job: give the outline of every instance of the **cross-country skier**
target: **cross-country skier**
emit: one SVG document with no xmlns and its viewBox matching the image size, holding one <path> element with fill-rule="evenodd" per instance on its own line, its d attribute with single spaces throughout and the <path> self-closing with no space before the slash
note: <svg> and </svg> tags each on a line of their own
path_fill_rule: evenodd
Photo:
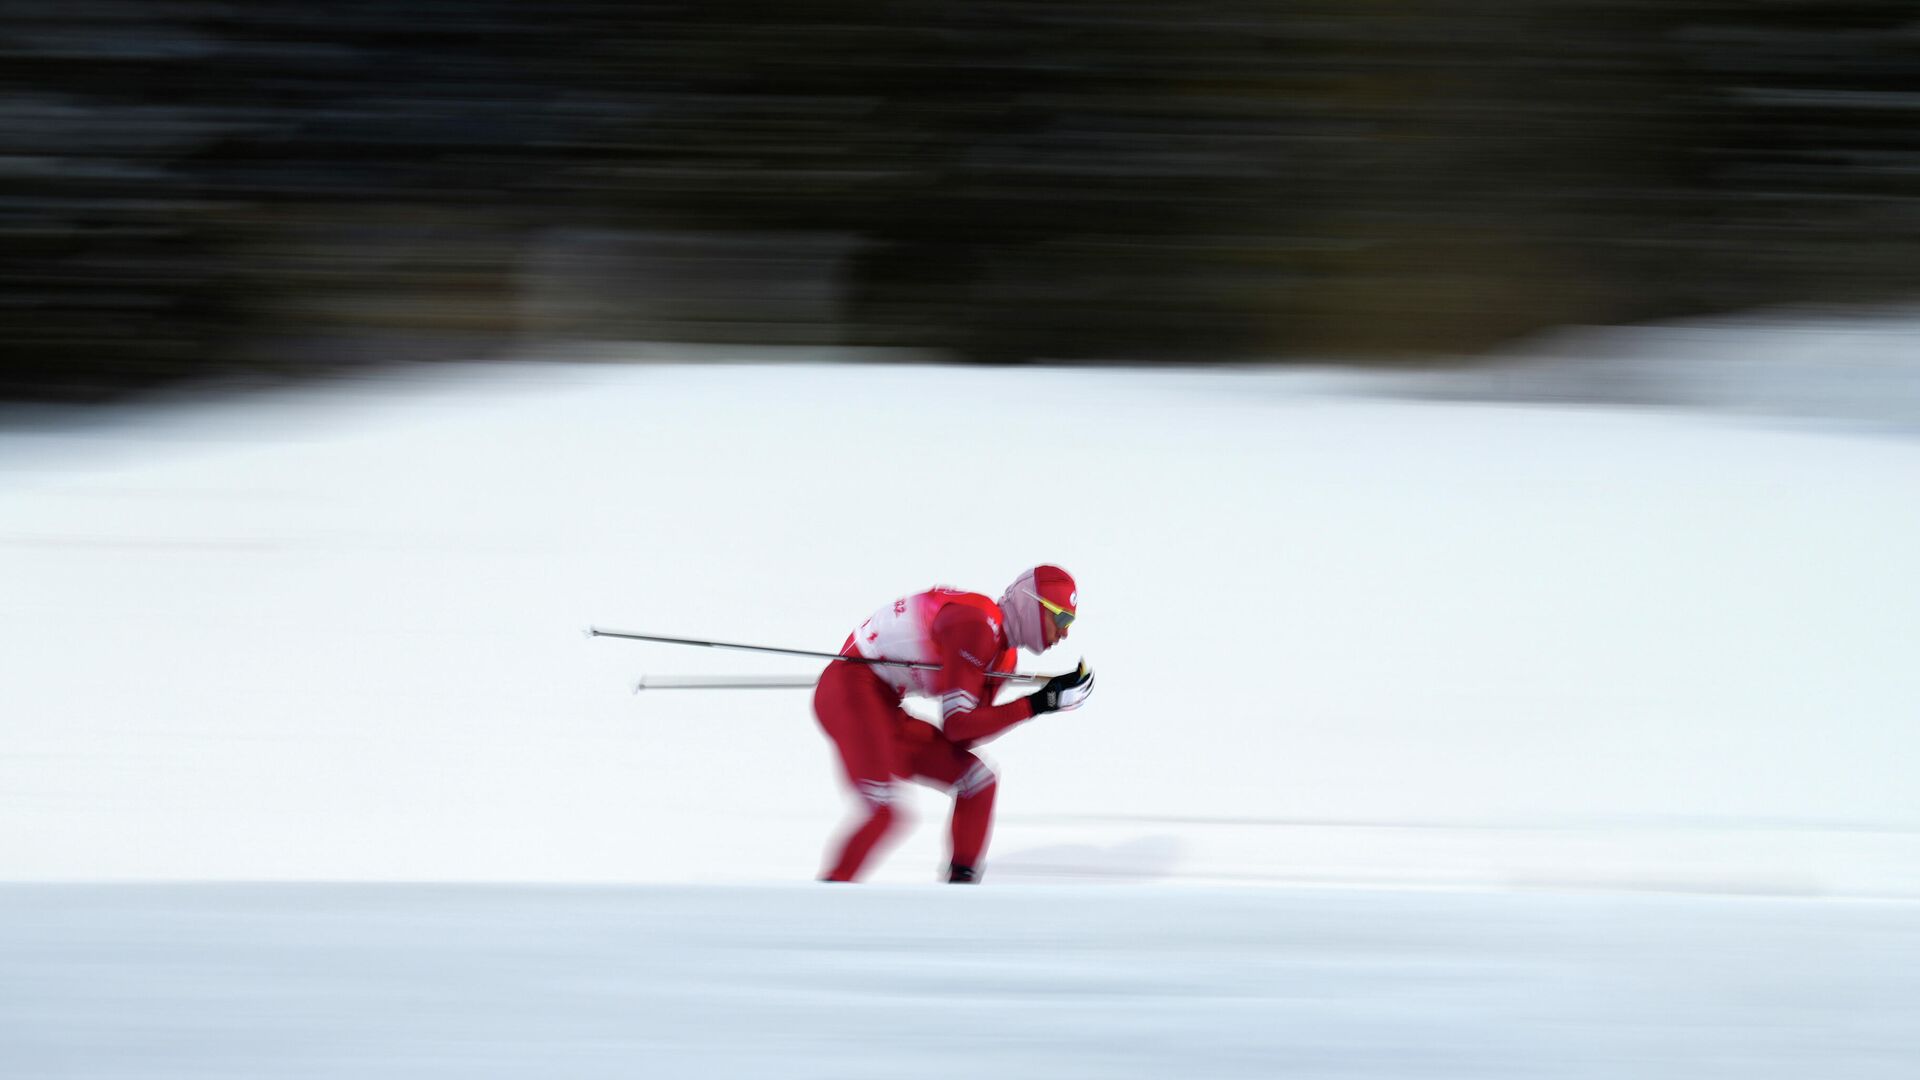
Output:
<svg viewBox="0 0 1920 1080">
<path fill-rule="evenodd" d="M 839 847 L 823 876 L 828 881 L 854 881 L 872 852 L 902 820 L 896 805 L 897 781 L 906 779 L 952 793 L 950 883 L 976 882 L 990 831 L 997 776 L 970 748 L 1036 715 L 1078 707 L 1092 691 L 1093 675 L 1085 666 L 1049 680 L 1034 694 L 996 705 L 994 699 L 1004 683 L 988 672 L 1013 672 L 1017 647 L 1039 654 L 1066 638 L 1078 610 L 1075 579 L 1056 565 L 1039 565 L 1023 573 L 996 603 L 984 595 L 941 586 L 903 598 L 877 611 L 848 638 L 841 655 L 939 665 L 937 670 L 852 662 L 833 662 L 822 675 L 813 698 L 816 717 L 835 747 L 864 815 Z M 900 706 L 905 696 L 923 695 L 938 702 L 943 724 L 939 728 L 910 716 Z"/>
</svg>

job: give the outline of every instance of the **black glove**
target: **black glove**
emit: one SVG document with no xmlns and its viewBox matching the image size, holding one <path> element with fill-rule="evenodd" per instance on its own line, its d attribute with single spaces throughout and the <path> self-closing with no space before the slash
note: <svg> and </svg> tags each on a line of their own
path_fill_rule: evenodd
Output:
<svg viewBox="0 0 1920 1080">
<path fill-rule="evenodd" d="M 1053 677 L 1034 694 L 1028 698 L 1034 715 L 1074 709 L 1081 705 L 1090 694 L 1093 686 L 1093 674 L 1083 661 L 1076 670 Z"/>
</svg>

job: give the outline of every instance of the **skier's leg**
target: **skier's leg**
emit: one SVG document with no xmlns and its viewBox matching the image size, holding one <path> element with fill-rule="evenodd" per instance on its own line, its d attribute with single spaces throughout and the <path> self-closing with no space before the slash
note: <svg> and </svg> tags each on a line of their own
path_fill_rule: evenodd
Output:
<svg viewBox="0 0 1920 1080">
<path fill-rule="evenodd" d="M 870 673 L 848 664 L 835 664 L 824 673 L 816 689 L 814 708 L 819 723 L 834 745 L 850 786 L 859 800 L 863 815 L 832 852 L 822 879 L 832 881 L 854 881 L 867 861 L 904 818 L 895 806 L 895 775 L 894 714 L 899 708 L 884 685 Z"/>
<path fill-rule="evenodd" d="M 950 827 L 950 882 L 972 882 L 978 879 L 991 831 L 994 802 L 997 791 L 997 776 L 991 767 L 971 752 L 961 749 L 935 731 L 933 737 L 915 747 L 911 764 L 914 777 L 950 792 L 955 797 Z"/>
<path fill-rule="evenodd" d="M 834 882 L 855 882 L 869 857 L 882 842 L 887 839 L 899 817 L 891 804 L 870 805 L 866 817 L 839 843 L 838 852 L 820 880 Z"/>
</svg>

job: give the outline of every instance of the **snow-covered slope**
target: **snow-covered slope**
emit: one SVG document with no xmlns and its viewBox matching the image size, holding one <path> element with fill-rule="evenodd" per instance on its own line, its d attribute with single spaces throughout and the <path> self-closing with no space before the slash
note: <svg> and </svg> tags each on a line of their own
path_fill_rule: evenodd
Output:
<svg viewBox="0 0 1920 1080">
<path fill-rule="evenodd" d="M 1889 309 L 1746 312 L 1641 325 L 1563 327 L 1523 341 L 1467 370 L 1428 379 L 1387 378 L 1383 381 L 1401 391 L 1447 398 L 1516 401 L 1578 401 L 1646 406 L 1814 423 L 1862 426 L 1912 435 L 1920 432 L 1920 311 L 1898 307 Z"/>
<path fill-rule="evenodd" d="M 1245 880 L 1920 895 L 1920 804 L 1911 785 L 1920 710 L 1920 442 L 1614 409 L 1392 401 L 1330 393 L 1326 378 L 1273 372 L 986 370 L 930 367 L 568 364 L 431 369 L 245 402 L 207 402 L 88 427 L 0 434 L 0 656 L 0 876 L 15 879 L 328 879 L 670 882 L 810 879 L 844 802 L 803 691 L 629 693 L 641 673 L 808 671 L 808 662 L 582 638 L 587 624 L 829 650 L 879 602 L 941 580 L 995 592 L 1024 565 L 1058 560 L 1081 577 L 1085 615 L 1055 669 L 1085 654 L 1101 678 L 1086 709 L 1019 728 L 989 749 L 1004 773 L 992 881 Z M 942 831 L 924 821 L 878 878 L 930 881 Z"/>
</svg>

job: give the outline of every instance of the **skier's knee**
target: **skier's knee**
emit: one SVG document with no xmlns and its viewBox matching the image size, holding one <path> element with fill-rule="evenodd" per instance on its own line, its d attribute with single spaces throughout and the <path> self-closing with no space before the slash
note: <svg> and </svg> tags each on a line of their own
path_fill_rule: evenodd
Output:
<svg viewBox="0 0 1920 1080">
<path fill-rule="evenodd" d="M 977 796 L 991 789 L 997 782 L 997 774 L 991 767 L 976 759 L 955 783 L 953 787 L 953 795 L 957 798 L 967 798 Z"/>
<path fill-rule="evenodd" d="M 855 787 L 859 796 L 869 809 L 876 812 L 892 808 L 897 798 L 898 792 L 895 783 L 890 780 L 862 780 L 856 782 Z"/>
</svg>

